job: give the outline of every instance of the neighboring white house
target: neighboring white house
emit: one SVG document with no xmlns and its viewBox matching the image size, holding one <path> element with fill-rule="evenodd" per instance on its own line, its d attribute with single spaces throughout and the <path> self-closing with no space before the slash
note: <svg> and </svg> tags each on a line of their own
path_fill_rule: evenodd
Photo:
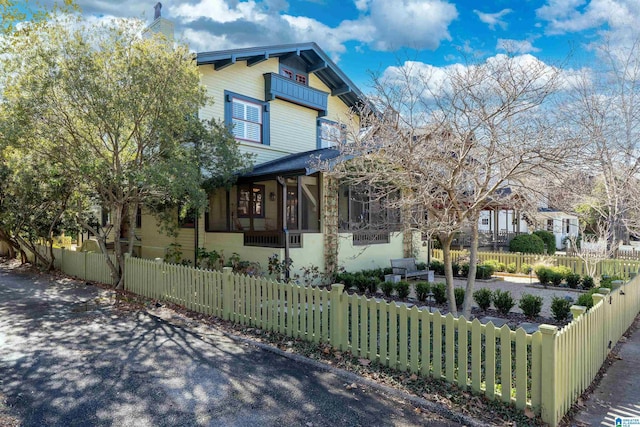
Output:
<svg viewBox="0 0 640 427">
<path fill-rule="evenodd" d="M 565 246 L 563 242 L 567 236 L 578 236 L 579 232 L 578 216 L 557 210 L 545 207 L 540 207 L 534 215 L 521 213 L 516 210 L 510 209 L 485 210 L 481 212 L 479 223 L 479 231 L 485 233 L 491 233 L 497 230 L 498 233 L 528 233 L 539 229 L 550 231 L 555 235 L 556 241 L 556 249 L 561 249 Z"/>
</svg>

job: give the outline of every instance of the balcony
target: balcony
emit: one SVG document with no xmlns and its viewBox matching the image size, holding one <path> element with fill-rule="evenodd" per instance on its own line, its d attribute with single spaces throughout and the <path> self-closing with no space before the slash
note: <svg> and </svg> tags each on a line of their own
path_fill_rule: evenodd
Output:
<svg viewBox="0 0 640 427">
<path fill-rule="evenodd" d="M 328 93 L 307 86 L 296 82 L 290 79 L 275 73 L 264 73 L 265 83 L 265 100 L 272 100 L 276 98 L 282 99 L 299 105 L 313 109 L 318 111 L 318 117 L 325 116 L 327 111 Z"/>
</svg>

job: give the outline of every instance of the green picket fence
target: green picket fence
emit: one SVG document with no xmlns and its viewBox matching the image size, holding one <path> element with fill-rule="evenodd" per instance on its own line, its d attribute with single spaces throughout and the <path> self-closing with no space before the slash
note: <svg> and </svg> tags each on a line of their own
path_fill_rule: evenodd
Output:
<svg viewBox="0 0 640 427">
<path fill-rule="evenodd" d="M 640 311 L 640 276 L 610 293 L 593 295 L 594 307 L 585 313 L 582 307 L 573 306 L 574 321 L 561 329 L 550 325 L 541 325 L 538 332 L 529 335 L 521 328 L 513 332 L 507 325 L 497 329 L 492 323 L 483 325 L 476 318 L 472 321 L 413 306 L 347 294 L 341 284 L 334 284 L 329 290 L 233 274 L 228 267 L 222 272 L 205 270 L 136 258 L 126 258 L 125 281 L 127 290 L 154 299 L 176 303 L 194 311 L 313 342 L 327 342 L 335 348 L 396 369 L 455 383 L 461 388 L 512 404 L 523 410 L 528 408 L 541 415 L 543 420 L 553 426 L 557 425 L 574 401 L 590 384 L 612 348 Z M 81 273 L 77 276 L 89 280 L 95 270 L 86 263 L 105 264 L 104 259 L 66 250 L 58 261 L 63 271 Z"/>
<path fill-rule="evenodd" d="M 109 284 L 113 284 L 113 281 L 110 270 L 107 264 L 105 255 L 97 253 L 87 252 L 80 252 L 59 248 L 53 248 L 54 264 L 54 268 L 64 271 L 67 274 L 86 280 Z M 44 255 L 48 252 L 46 246 L 38 246 L 38 252 Z M 112 262 L 114 261 L 114 256 L 110 255 Z"/>
<path fill-rule="evenodd" d="M 552 255 L 554 256 L 543 255 L 501 252 L 478 252 L 478 258 L 480 262 L 495 260 L 506 265 L 513 263 L 516 264 L 517 271 L 520 271 L 523 264 L 533 265 L 543 260 L 552 262 L 557 266 L 565 266 L 571 269 L 575 273 L 582 275 L 587 275 L 587 270 L 583 261 L 576 257 Z M 620 259 L 610 259 L 599 262 L 596 266 L 596 276 L 606 275 L 622 277 L 628 279 L 636 274 L 640 269 L 640 261 Z M 451 255 L 453 259 L 469 255 L 467 251 L 451 250 Z M 443 254 L 441 249 L 432 249 L 432 258 L 443 260 Z"/>
</svg>

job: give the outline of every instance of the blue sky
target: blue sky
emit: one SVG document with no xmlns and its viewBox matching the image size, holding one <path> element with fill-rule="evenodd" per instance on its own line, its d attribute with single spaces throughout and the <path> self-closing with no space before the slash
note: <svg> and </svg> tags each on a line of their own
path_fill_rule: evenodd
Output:
<svg viewBox="0 0 640 427">
<path fill-rule="evenodd" d="M 468 61 L 478 61 L 509 50 L 517 54 L 531 54 L 551 65 L 579 68 L 593 63 L 596 58 L 589 47 L 607 37 L 615 43 L 625 43 L 632 39 L 640 27 L 640 0 L 324 0 L 163 0 L 162 16 L 175 22 L 177 36 L 188 42 L 194 52 L 284 43 L 315 41 L 326 51 L 361 89 L 367 91 L 370 71 L 379 72 L 408 60 L 417 61 L 437 67 Z M 137 17 L 151 22 L 155 0 L 136 2 L 128 0 L 76 0 L 86 16 L 99 19 L 110 17 Z"/>
</svg>

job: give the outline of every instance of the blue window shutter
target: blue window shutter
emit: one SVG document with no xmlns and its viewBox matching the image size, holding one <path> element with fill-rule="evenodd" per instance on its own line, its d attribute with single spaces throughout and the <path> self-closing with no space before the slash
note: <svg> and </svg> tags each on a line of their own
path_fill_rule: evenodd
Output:
<svg viewBox="0 0 640 427">
<path fill-rule="evenodd" d="M 262 129 L 262 141 L 263 145 L 270 146 L 270 107 L 268 102 L 265 102 L 263 105 Z"/>
<path fill-rule="evenodd" d="M 226 125 L 230 128 L 232 127 L 232 94 L 226 91 L 224 93 L 224 120 Z"/>
<path fill-rule="evenodd" d="M 321 141 L 322 125 L 322 121 L 319 119 L 317 119 L 317 126 L 316 137 L 317 147 L 315 148 L 320 149 L 321 147 Z"/>
</svg>

